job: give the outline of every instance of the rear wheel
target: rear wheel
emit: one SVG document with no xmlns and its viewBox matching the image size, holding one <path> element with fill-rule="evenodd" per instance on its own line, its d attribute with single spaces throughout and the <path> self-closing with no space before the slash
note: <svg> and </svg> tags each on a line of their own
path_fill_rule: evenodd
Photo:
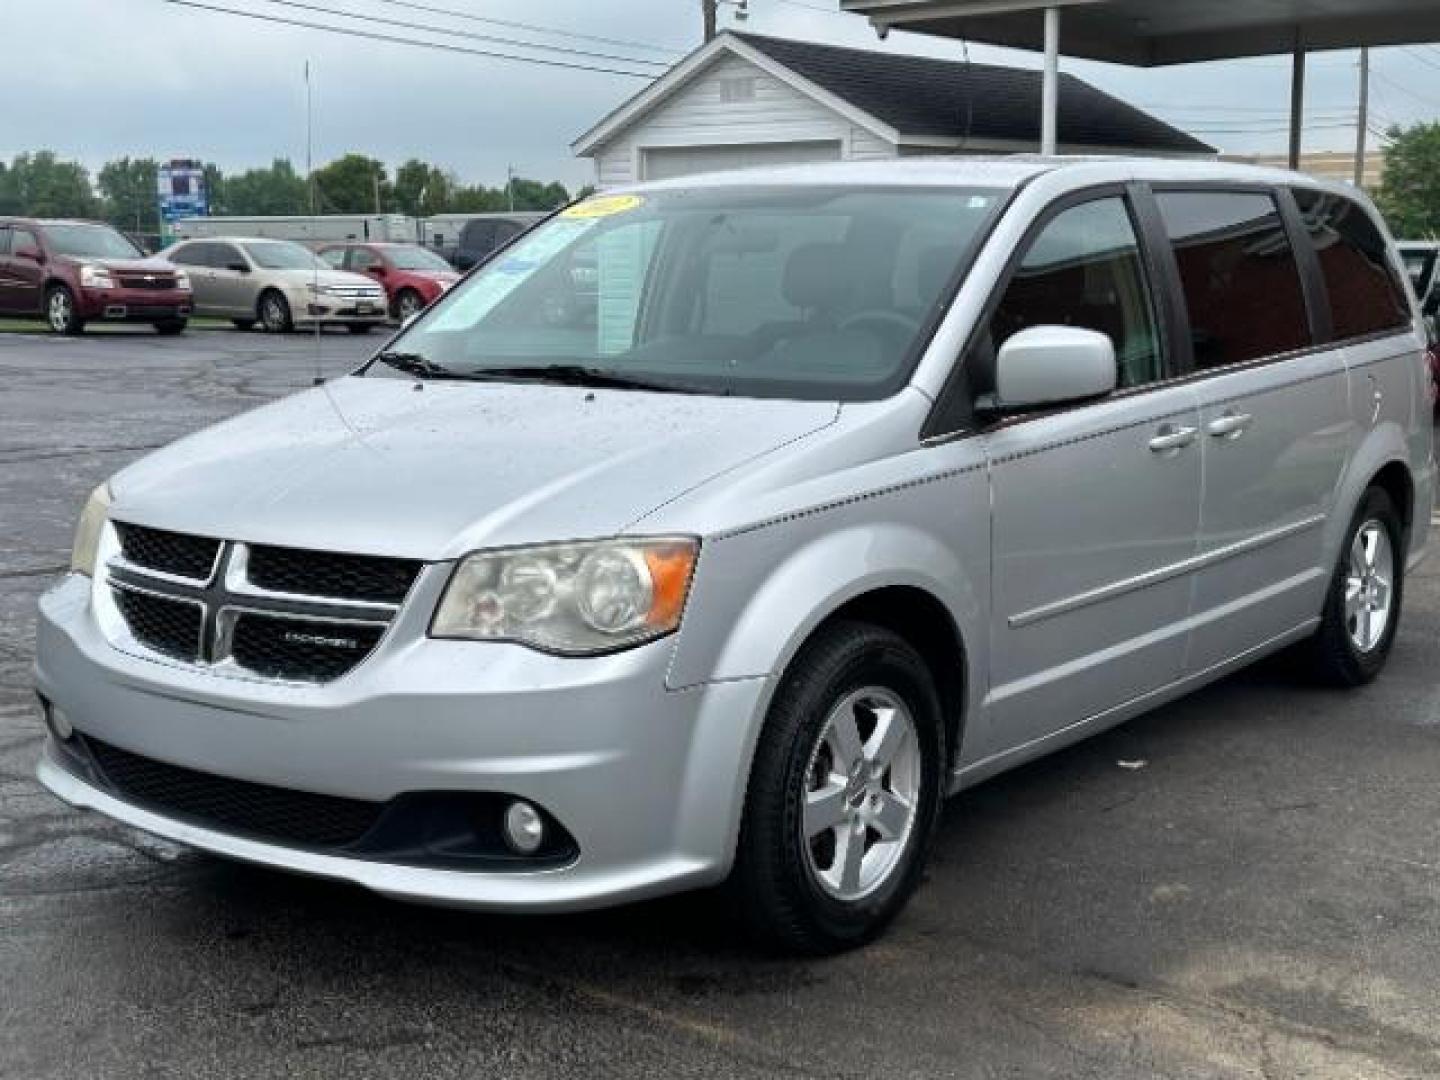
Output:
<svg viewBox="0 0 1440 1080">
<path fill-rule="evenodd" d="M 278 292 L 272 290 L 264 293 L 260 298 L 258 308 L 261 325 L 267 332 L 278 333 L 289 332 L 293 327 L 293 320 L 290 306 L 284 296 Z"/>
<path fill-rule="evenodd" d="M 1404 572 L 1404 543 L 1402 522 L 1388 494 L 1380 488 L 1368 489 L 1347 533 L 1322 614 L 1321 626 L 1309 644 L 1314 670 L 1325 681 L 1348 688 L 1371 682 L 1385 666 L 1397 631 L 1403 596 Z"/>
<path fill-rule="evenodd" d="M 183 333 L 189 322 L 184 319 L 176 319 L 158 322 L 154 324 L 156 331 L 163 336 L 175 336 Z"/>
<path fill-rule="evenodd" d="M 826 628 L 801 652 L 778 691 L 756 749 L 731 887 L 755 936 L 783 951 L 816 954 L 851 948 L 874 938 L 901 909 L 919 881 L 939 808 L 944 754 L 940 706 L 926 663 L 904 640 L 886 629 L 847 621 Z"/>
<path fill-rule="evenodd" d="M 46 321 L 52 331 L 58 334 L 73 335 L 81 333 L 84 328 L 84 320 L 80 317 L 73 292 L 64 284 L 55 284 L 46 291 L 45 304 Z"/>
</svg>

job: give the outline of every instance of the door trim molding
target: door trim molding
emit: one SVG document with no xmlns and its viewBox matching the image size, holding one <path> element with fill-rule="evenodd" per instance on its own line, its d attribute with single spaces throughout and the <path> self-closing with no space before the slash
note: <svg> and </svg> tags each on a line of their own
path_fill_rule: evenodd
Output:
<svg viewBox="0 0 1440 1080">
<path fill-rule="evenodd" d="M 1008 623 L 1011 628 L 1018 629 L 1032 625 L 1205 569 L 1209 567 L 1318 527 L 1326 521 L 1326 514 L 1317 514 L 1210 551 L 1075 595 L 1009 616 Z"/>
</svg>

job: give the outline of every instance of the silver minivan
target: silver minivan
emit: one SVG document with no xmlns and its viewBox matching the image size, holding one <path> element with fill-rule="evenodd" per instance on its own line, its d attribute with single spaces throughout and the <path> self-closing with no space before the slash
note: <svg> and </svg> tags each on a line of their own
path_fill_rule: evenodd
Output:
<svg viewBox="0 0 1440 1080">
<path fill-rule="evenodd" d="M 1406 572 L 1421 558 L 1431 517 L 1434 468 L 1420 321 L 1393 244 L 1363 195 L 1294 175 L 1215 163 L 956 159 L 766 169 L 636 187 L 580 201 L 499 252 L 353 374 L 198 433 L 125 469 L 94 493 L 79 523 L 71 573 L 41 600 L 36 680 L 50 732 L 38 776 L 60 798 L 168 838 L 238 859 L 351 882 L 389 896 L 472 908 L 547 911 L 585 908 L 725 882 L 758 935 L 792 951 L 850 947 L 877 934 L 917 886 L 943 797 L 1149 709 L 1282 647 L 1296 646 L 1320 678 L 1349 687 L 1376 677 L 1395 638 Z"/>
</svg>

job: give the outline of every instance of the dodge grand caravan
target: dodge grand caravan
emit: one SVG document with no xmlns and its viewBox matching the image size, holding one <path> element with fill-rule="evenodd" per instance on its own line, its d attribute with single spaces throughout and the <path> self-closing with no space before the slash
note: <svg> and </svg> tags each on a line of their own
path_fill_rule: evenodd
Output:
<svg viewBox="0 0 1440 1080">
<path fill-rule="evenodd" d="M 1293 175 L 1218 164 L 1014 159 L 801 167 L 659 183 L 579 202 L 493 258 L 351 375 L 240 417 L 141 460 L 99 487 L 81 515 L 70 574 L 42 599 L 36 677 L 49 732 L 38 775 L 62 799 L 198 848 L 433 903 L 514 911 L 578 909 L 726 881 L 759 935 L 794 951 L 842 949 L 874 936 L 916 887 L 944 796 L 1142 712 L 1280 648 L 1294 645 L 1323 680 L 1354 687 L 1382 670 L 1430 521 L 1434 472 L 1420 323 L 1395 249 L 1363 196 Z"/>
</svg>

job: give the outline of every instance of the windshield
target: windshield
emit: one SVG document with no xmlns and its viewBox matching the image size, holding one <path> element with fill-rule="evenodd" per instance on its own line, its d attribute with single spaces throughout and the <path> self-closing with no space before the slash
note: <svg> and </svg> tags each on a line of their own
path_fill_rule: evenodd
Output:
<svg viewBox="0 0 1440 1080">
<path fill-rule="evenodd" d="M 407 246 L 384 249 L 386 256 L 397 269 L 454 273 L 453 267 L 442 258 L 429 250 L 416 246 Z"/>
<path fill-rule="evenodd" d="M 586 374 L 711 393 L 824 400 L 860 400 L 884 397 L 902 385 L 942 296 L 1003 199 L 994 189 L 787 187 L 682 190 L 591 198 L 550 219 L 463 282 L 394 344 L 412 371 L 435 377 L 486 378 L 532 369 L 586 369 Z M 393 367 L 371 365 L 366 374 L 395 376 Z"/>
<path fill-rule="evenodd" d="M 252 260 L 259 266 L 266 269 L 290 269 L 310 271 L 316 269 L 327 270 L 331 268 L 306 248 L 298 244 L 287 242 L 259 242 L 242 245 Z"/>
<path fill-rule="evenodd" d="M 111 258 L 125 259 L 144 258 L 143 253 L 124 236 L 108 226 L 80 224 L 50 224 L 43 227 L 44 233 L 51 249 L 57 254 L 75 257 Z"/>
</svg>

